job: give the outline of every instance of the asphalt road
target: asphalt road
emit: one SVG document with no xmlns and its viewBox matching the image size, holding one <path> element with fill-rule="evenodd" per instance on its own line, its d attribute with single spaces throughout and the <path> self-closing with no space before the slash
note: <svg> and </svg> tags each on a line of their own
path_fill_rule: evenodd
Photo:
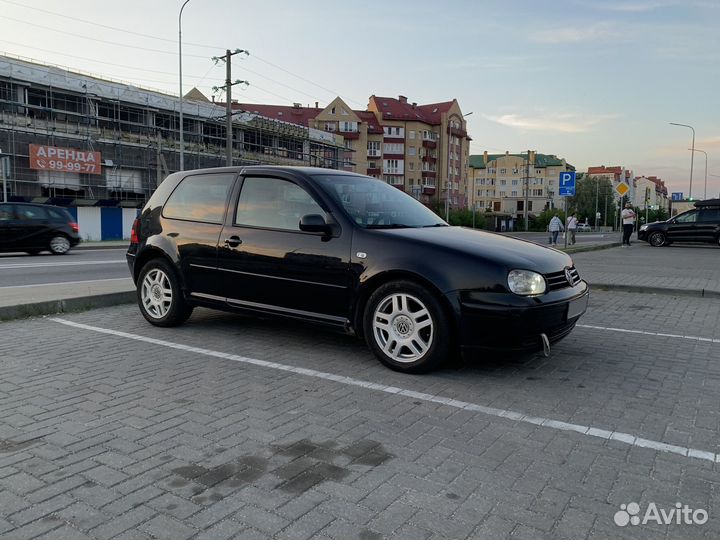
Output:
<svg viewBox="0 0 720 540">
<path fill-rule="evenodd" d="M 62 256 L 43 254 L 32 256 L 20 254 L 0 254 L 0 289 L 7 287 L 27 286 L 52 283 L 71 283 L 110 280 L 130 277 L 125 257 L 126 248 L 111 248 L 113 249 L 73 250 Z"/>
</svg>

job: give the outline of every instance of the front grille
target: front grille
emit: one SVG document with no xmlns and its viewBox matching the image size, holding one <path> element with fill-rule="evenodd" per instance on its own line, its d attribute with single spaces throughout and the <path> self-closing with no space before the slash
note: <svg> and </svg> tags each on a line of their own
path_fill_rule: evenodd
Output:
<svg viewBox="0 0 720 540">
<path fill-rule="evenodd" d="M 568 287 L 577 285 L 580 281 L 579 273 L 575 267 L 569 267 L 569 272 L 572 283 L 568 281 L 565 270 L 557 272 L 549 273 L 544 276 L 547 282 L 547 291 L 553 291 Z"/>
</svg>

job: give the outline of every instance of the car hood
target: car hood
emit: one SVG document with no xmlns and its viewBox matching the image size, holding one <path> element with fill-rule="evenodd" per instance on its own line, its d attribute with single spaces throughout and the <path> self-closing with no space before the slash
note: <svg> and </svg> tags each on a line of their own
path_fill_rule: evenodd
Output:
<svg viewBox="0 0 720 540">
<path fill-rule="evenodd" d="M 565 253 L 527 241 L 493 233 L 460 227 L 430 227 L 426 228 L 392 229 L 377 231 L 408 241 L 431 246 L 439 250 L 465 254 L 512 269 L 525 269 L 545 273 L 558 271 L 572 265 L 572 259 Z"/>
</svg>

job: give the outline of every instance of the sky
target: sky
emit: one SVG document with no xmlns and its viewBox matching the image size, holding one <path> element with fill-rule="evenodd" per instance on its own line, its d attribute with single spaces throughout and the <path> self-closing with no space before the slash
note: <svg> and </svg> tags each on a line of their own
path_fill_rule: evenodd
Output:
<svg viewBox="0 0 720 540">
<path fill-rule="evenodd" d="M 225 65 L 211 59 L 231 48 L 249 51 L 232 57 L 233 78 L 250 83 L 233 87 L 233 98 L 250 103 L 325 105 L 338 95 L 356 110 L 365 110 L 369 96 L 407 96 L 409 101 L 428 103 L 457 99 L 467 120 L 472 154 L 535 151 L 564 158 L 582 172 L 590 166 L 622 166 L 639 176 L 659 176 L 673 192 L 689 194 L 692 130 L 668 123 L 690 124 L 695 130 L 695 148 L 708 152 L 707 198 L 720 196 L 720 0 L 392 0 L 335 1 L 331 0 L 190 0 L 182 13 L 183 91 L 197 87 L 207 96 L 224 83 Z M 0 0 L 0 52 L 178 94 L 178 17 L 183 0 L 63 0 Z M 705 193 L 705 154 L 694 152 L 693 197 L 702 198 Z"/>
</svg>

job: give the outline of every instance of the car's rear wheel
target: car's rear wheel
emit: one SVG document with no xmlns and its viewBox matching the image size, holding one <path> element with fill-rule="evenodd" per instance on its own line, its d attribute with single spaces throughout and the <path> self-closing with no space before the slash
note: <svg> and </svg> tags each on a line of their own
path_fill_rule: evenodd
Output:
<svg viewBox="0 0 720 540">
<path fill-rule="evenodd" d="M 649 235 L 648 241 L 650 245 L 656 247 L 660 247 L 666 244 L 666 237 L 664 233 L 660 232 L 654 232 Z"/>
<path fill-rule="evenodd" d="M 163 259 L 153 259 L 142 268 L 138 279 L 137 292 L 139 308 L 147 321 L 156 326 L 167 327 L 180 325 L 188 319 L 194 309 L 185 302 L 176 274 L 168 262 Z"/>
<path fill-rule="evenodd" d="M 49 248 L 52 253 L 56 255 L 61 255 L 66 253 L 70 250 L 71 246 L 70 240 L 65 236 L 60 234 L 51 238 L 49 245 Z"/>
<path fill-rule="evenodd" d="M 373 352 L 383 364 L 394 370 L 407 373 L 421 373 L 429 371 L 438 366 L 447 356 L 450 345 L 450 329 L 440 303 L 434 295 L 418 284 L 408 281 L 393 281 L 379 287 L 371 296 L 366 306 L 364 316 L 364 330 L 367 343 Z"/>
</svg>

